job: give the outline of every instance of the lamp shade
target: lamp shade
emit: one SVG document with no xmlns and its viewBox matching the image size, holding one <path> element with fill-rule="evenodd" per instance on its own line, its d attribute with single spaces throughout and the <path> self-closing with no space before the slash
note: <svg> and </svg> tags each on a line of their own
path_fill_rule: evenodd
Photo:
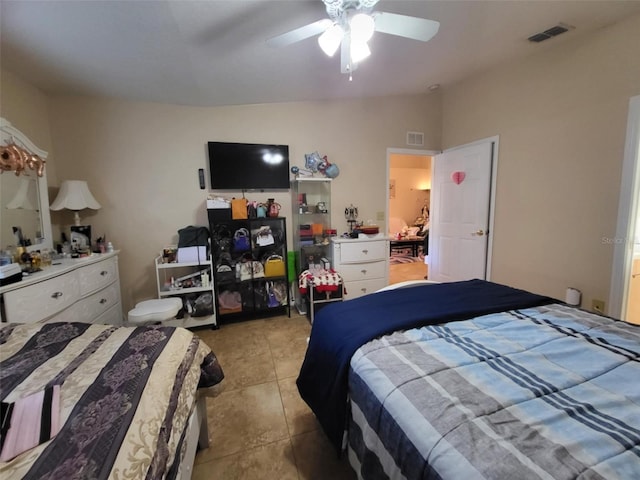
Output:
<svg viewBox="0 0 640 480">
<path fill-rule="evenodd" d="M 76 180 L 64 180 L 56 198 L 50 206 L 50 209 L 55 211 L 65 209 L 77 211 L 88 208 L 96 210 L 101 208 L 101 206 L 92 195 L 89 189 L 86 181 Z"/>
<path fill-rule="evenodd" d="M 371 16 L 363 13 L 360 13 L 353 16 L 350 21 L 350 28 L 352 41 L 361 42 L 368 42 L 373 35 L 375 28 L 375 21 Z"/>
<path fill-rule="evenodd" d="M 323 33 L 323 34 L 319 36 L 318 41 L 319 45 L 326 55 L 332 57 L 336 52 L 340 45 L 344 35 L 344 31 L 342 27 L 338 24 L 334 24 Z"/>
</svg>

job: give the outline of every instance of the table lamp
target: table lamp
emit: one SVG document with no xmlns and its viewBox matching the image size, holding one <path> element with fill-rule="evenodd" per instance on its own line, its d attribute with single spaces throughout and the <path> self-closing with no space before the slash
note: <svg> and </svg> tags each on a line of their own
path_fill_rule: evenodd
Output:
<svg viewBox="0 0 640 480">
<path fill-rule="evenodd" d="M 71 226 L 71 240 L 75 250 L 86 250 L 91 248 L 91 226 L 80 226 L 80 220 L 79 211 L 88 208 L 96 210 L 102 207 L 94 198 L 89 189 L 86 181 L 76 180 L 66 180 L 63 181 L 57 196 L 53 203 L 50 205 L 50 209 L 55 211 L 65 209 L 74 211 L 74 215 L 75 227 Z"/>
<path fill-rule="evenodd" d="M 50 209 L 56 211 L 66 209 L 74 211 L 75 226 L 80 226 L 80 222 L 79 211 L 88 208 L 96 210 L 101 208 L 101 206 L 92 195 L 89 189 L 86 181 L 76 180 L 67 180 L 63 181 L 57 196 L 53 203 L 51 204 Z"/>
</svg>

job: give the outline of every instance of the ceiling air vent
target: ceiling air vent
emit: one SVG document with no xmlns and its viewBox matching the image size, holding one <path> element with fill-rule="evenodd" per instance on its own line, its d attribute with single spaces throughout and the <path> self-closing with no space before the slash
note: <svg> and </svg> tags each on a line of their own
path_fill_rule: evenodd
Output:
<svg viewBox="0 0 640 480">
<path fill-rule="evenodd" d="M 563 24 L 559 24 L 555 26 L 548 29 L 543 32 L 537 33 L 528 37 L 528 40 L 535 43 L 538 43 L 556 36 L 566 32 L 573 27 Z"/>
<path fill-rule="evenodd" d="M 424 133 L 420 132 L 407 132 L 406 143 L 409 146 L 423 146 L 424 144 Z"/>
</svg>

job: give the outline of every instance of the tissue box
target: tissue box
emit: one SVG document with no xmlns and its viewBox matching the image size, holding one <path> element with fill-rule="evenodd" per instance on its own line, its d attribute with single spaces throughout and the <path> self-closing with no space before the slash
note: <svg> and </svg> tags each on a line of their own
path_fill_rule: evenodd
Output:
<svg viewBox="0 0 640 480">
<path fill-rule="evenodd" d="M 22 271 L 20 265 L 17 263 L 11 263 L 11 264 L 0 266 L 0 286 L 5 286 L 22 280 Z"/>
<path fill-rule="evenodd" d="M 214 198 L 216 199 L 207 199 L 207 209 L 220 209 L 231 208 L 231 205 L 229 201 L 224 199 L 218 198 Z"/>
<path fill-rule="evenodd" d="M 184 247 L 178 248 L 177 257 L 177 263 L 195 263 L 204 262 L 208 261 L 207 254 L 207 246 L 194 246 L 192 247 Z"/>
</svg>

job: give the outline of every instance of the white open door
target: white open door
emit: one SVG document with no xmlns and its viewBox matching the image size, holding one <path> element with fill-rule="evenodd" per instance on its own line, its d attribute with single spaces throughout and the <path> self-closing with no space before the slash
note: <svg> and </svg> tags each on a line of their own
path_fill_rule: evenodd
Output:
<svg viewBox="0 0 640 480">
<path fill-rule="evenodd" d="M 431 198 L 431 209 L 429 239 L 429 280 L 444 282 L 466 280 L 474 278 L 487 279 L 487 261 L 489 237 L 492 177 L 493 141 L 489 140 L 466 146 L 450 149 L 436 156 L 433 163 Z"/>
</svg>

